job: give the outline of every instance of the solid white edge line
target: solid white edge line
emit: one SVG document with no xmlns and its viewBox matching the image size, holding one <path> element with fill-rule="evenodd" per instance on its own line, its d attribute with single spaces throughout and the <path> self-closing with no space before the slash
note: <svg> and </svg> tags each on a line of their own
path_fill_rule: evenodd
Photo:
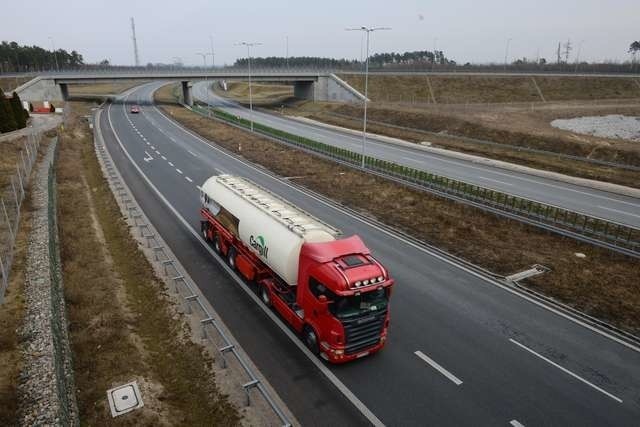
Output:
<svg viewBox="0 0 640 427">
<path fill-rule="evenodd" d="M 314 355 L 306 348 L 292 331 L 286 326 L 282 322 L 273 312 L 262 304 L 260 300 L 241 280 L 236 274 L 206 243 L 202 238 L 199 233 L 196 233 L 190 225 L 171 204 L 159 190 L 144 173 L 131 156 L 118 136 L 113 125 L 110 114 L 111 110 L 111 105 L 108 106 L 107 113 L 108 121 L 115 138 L 126 156 L 140 175 L 173 214 L 183 225 L 200 243 L 235 281 L 239 284 L 241 289 L 253 299 L 254 301 L 267 315 L 307 357 L 327 378 L 362 414 L 367 420 L 377 427 L 383 427 L 384 425 L 363 402 L 359 400 L 351 390 L 343 383 Z"/>
<path fill-rule="evenodd" d="M 518 421 L 514 419 L 510 421 L 510 425 L 512 425 L 514 427 L 526 427 L 523 424 Z"/>
<path fill-rule="evenodd" d="M 599 387 L 576 374 L 569 370 L 563 367 L 549 359 L 515 340 L 510 338 L 509 341 L 515 344 L 521 348 L 525 350 L 550 364 L 582 382 L 587 385 L 604 394 L 617 402 L 622 403 L 623 401 L 619 398 Z"/>
<path fill-rule="evenodd" d="M 467 267 L 457 263 L 429 249 L 407 240 L 393 232 L 379 227 L 365 219 L 354 215 L 347 211 L 342 209 L 336 205 L 332 205 L 308 192 L 303 191 L 301 188 L 293 186 L 289 183 L 280 179 L 275 175 L 267 173 L 251 164 L 239 159 L 212 145 L 198 135 L 185 128 L 180 126 L 162 112 L 155 105 L 152 107 L 170 123 L 177 128 L 188 134 L 212 150 L 217 152 L 247 166 L 255 171 L 279 182 L 284 185 L 317 201 L 320 203 L 373 228 L 393 238 L 401 241 L 429 255 L 464 271 L 488 283 L 498 287 L 508 292 L 570 321 L 626 347 L 636 352 L 640 353 L 640 348 L 608 333 L 579 319 L 569 315 L 553 307 L 517 291 L 501 283 L 483 275 Z"/>
<path fill-rule="evenodd" d="M 432 367 L 439 372 L 448 379 L 453 382 L 456 386 L 460 386 L 464 382 L 458 378 L 450 372 L 433 360 L 426 355 L 421 351 L 415 351 L 414 354 Z"/>
</svg>

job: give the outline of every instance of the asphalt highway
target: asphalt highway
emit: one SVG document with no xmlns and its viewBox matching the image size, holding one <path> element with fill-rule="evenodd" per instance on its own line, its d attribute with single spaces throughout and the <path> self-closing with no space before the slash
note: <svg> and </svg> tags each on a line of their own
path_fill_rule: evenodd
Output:
<svg viewBox="0 0 640 427">
<path fill-rule="evenodd" d="M 152 104 L 152 93 L 161 84 L 153 83 L 138 87 L 127 95 L 125 102 L 142 104 L 141 114 L 130 114 L 127 104 L 117 103 L 107 106 L 99 124 L 109 151 L 143 209 L 248 354 L 303 425 L 363 425 L 377 420 L 363 416 L 356 406 L 338 391 L 339 386 L 345 387 L 385 425 L 514 425 L 637 425 L 640 415 L 640 351 L 512 292 L 473 271 L 462 268 L 315 195 L 212 146 L 171 120 Z M 397 282 L 391 302 L 391 326 L 388 344 L 381 353 L 343 366 L 327 366 L 338 380 L 333 382 L 302 353 L 252 299 L 227 275 L 191 232 L 199 232 L 199 203 L 197 186 L 211 175 L 229 173 L 250 178 L 343 231 L 345 235 L 359 234 Z M 190 224 L 191 230 L 181 224 L 178 215 Z"/>
<path fill-rule="evenodd" d="M 369 136 L 367 140 L 366 153 L 374 157 L 434 173 L 501 191 L 625 224 L 640 227 L 640 200 L 634 198 L 517 172 L 507 170 L 400 146 Z M 360 136 L 303 123 L 277 115 L 253 110 L 253 120 L 277 129 L 325 143 L 358 152 L 362 151 L 362 137 Z M 251 112 L 235 102 L 222 98 L 209 89 L 210 81 L 201 81 L 194 84 L 193 89 L 194 97 L 202 102 L 208 103 L 237 116 L 250 119 Z"/>
</svg>

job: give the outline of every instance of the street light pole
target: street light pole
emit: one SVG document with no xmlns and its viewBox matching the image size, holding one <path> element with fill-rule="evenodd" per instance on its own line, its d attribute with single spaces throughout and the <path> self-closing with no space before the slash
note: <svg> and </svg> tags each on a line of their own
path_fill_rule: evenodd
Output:
<svg viewBox="0 0 640 427">
<path fill-rule="evenodd" d="M 207 76 L 205 73 L 205 84 L 207 91 L 207 96 L 206 100 L 207 104 L 207 110 L 209 116 L 211 113 L 211 109 L 210 94 Z M 204 72 L 206 73 L 207 66 L 206 59 L 206 57 L 211 54 L 209 53 L 197 53 L 196 55 L 202 56 L 204 64 Z"/>
<path fill-rule="evenodd" d="M 504 65 L 504 70 L 506 73 L 507 68 L 508 52 L 510 43 L 512 40 L 512 38 L 508 38 L 506 44 L 505 50 Z"/>
<path fill-rule="evenodd" d="M 366 142 L 367 116 L 368 94 L 368 80 L 369 58 L 370 33 L 375 31 L 384 30 L 391 30 L 391 28 L 385 27 L 365 27 L 363 26 L 359 28 L 349 28 L 345 31 L 361 31 L 366 33 L 366 51 L 365 74 L 365 86 L 364 103 L 363 126 L 362 148 L 361 161 L 361 166 L 364 170 L 365 166 L 365 153 Z"/>
<path fill-rule="evenodd" d="M 210 43 L 211 49 L 212 65 L 211 64 L 212 70 L 215 68 L 215 60 L 214 62 L 215 57 L 214 50 L 213 37 L 214 36 L 210 35 Z"/>
<path fill-rule="evenodd" d="M 256 46 L 260 45 L 263 43 L 252 42 L 254 43 L 242 42 L 237 45 L 247 46 L 248 68 L 249 92 L 250 116 L 250 129 L 253 133 L 254 128 L 253 119 L 253 114 L 252 91 L 251 68 L 251 57 L 250 48 Z"/>
</svg>

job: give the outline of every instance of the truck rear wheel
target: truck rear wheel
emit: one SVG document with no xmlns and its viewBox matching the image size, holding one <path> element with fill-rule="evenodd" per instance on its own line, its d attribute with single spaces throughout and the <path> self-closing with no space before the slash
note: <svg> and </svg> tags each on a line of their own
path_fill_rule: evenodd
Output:
<svg viewBox="0 0 640 427">
<path fill-rule="evenodd" d="M 201 226 L 201 230 L 204 240 L 207 242 L 211 241 L 210 240 L 208 230 L 208 224 L 204 223 L 203 222 Z"/>
<path fill-rule="evenodd" d="M 271 302 L 269 294 L 267 287 L 263 285 L 264 286 L 260 286 L 260 296 L 263 302 L 267 307 L 271 307 Z"/>
<path fill-rule="evenodd" d="M 227 256 L 228 262 L 230 266 L 233 270 L 236 270 L 237 269 L 236 262 L 236 250 L 232 247 L 230 247 Z"/>
<path fill-rule="evenodd" d="M 303 337 L 305 344 L 310 351 L 315 355 L 319 355 L 319 346 L 317 336 L 313 328 L 309 326 L 305 326 L 303 333 Z"/>
</svg>

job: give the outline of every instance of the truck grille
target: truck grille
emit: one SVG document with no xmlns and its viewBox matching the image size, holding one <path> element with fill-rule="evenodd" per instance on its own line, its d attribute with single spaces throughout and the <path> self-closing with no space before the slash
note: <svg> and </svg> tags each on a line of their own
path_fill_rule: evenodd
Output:
<svg viewBox="0 0 640 427">
<path fill-rule="evenodd" d="M 386 316 L 386 310 L 373 313 L 354 319 L 341 320 L 345 331 L 345 354 L 352 354 L 376 345 L 379 343 L 381 334 Z"/>
</svg>

